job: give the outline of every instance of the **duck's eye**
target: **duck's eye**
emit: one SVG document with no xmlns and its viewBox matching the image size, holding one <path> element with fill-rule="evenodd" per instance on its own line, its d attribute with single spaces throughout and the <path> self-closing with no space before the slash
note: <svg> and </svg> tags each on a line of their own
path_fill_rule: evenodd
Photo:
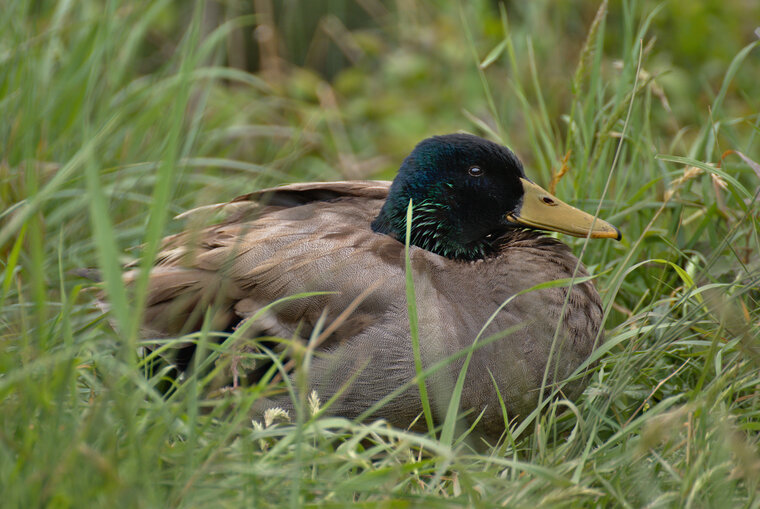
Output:
<svg viewBox="0 0 760 509">
<path fill-rule="evenodd" d="M 471 166 L 468 171 L 469 175 L 474 177 L 478 177 L 483 175 L 483 170 L 478 166 Z"/>
</svg>

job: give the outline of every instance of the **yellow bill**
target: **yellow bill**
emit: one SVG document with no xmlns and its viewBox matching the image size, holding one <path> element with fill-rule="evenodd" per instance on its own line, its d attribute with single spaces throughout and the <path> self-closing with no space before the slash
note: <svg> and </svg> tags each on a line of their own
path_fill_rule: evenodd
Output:
<svg viewBox="0 0 760 509">
<path fill-rule="evenodd" d="M 582 211 L 563 202 L 539 186 L 521 177 L 524 193 L 522 205 L 518 212 L 508 214 L 506 219 L 512 222 L 525 225 L 533 228 L 559 232 L 578 237 L 609 238 L 620 240 L 622 236 L 619 230 L 608 222 Z"/>
</svg>

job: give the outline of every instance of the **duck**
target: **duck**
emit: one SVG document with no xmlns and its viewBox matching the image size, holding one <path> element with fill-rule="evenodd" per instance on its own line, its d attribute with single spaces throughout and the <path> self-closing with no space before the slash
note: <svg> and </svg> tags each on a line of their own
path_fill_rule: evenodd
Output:
<svg viewBox="0 0 760 509">
<path fill-rule="evenodd" d="M 205 205 L 182 215 L 187 219 L 221 213 L 222 219 L 209 226 L 196 226 L 164 239 L 151 271 L 141 333 L 144 338 L 174 338 L 202 329 L 231 332 L 243 328 L 253 344 L 266 338 L 290 338 L 314 350 L 305 374 L 309 390 L 330 403 L 323 412 L 340 417 L 383 419 L 395 427 L 422 430 L 425 426 L 417 370 L 426 369 L 425 385 L 432 421 L 442 424 L 458 378 L 469 356 L 458 407 L 463 420 L 491 439 L 503 436 L 506 421 L 524 420 L 555 389 L 572 401 L 580 396 L 588 382 L 588 376 L 571 376 L 603 341 L 601 300 L 592 280 L 570 248 L 546 232 L 598 239 L 622 239 L 618 228 L 564 202 L 529 179 L 519 158 L 503 145 L 467 133 L 436 135 L 421 141 L 403 161 L 393 181 L 349 181 L 298 183 L 252 192 L 222 204 Z M 416 366 L 405 280 L 411 271 L 420 365 Z M 177 343 L 171 361 L 179 371 L 188 369 L 196 346 L 189 341 Z M 290 396 L 266 397 L 267 407 L 294 408 Z M 138 278 L 136 267 L 123 274 L 128 285 Z M 248 373 L 254 381 L 266 371 L 257 366 Z"/>
</svg>

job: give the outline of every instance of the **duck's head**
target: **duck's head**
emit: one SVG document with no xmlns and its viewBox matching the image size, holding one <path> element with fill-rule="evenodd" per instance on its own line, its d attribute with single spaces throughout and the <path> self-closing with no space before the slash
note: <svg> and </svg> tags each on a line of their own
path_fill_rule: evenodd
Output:
<svg viewBox="0 0 760 509">
<path fill-rule="evenodd" d="M 472 135 L 451 134 L 429 138 L 420 142 L 405 160 L 391 186 L 387 200 L 372 225 L 374 231 L 390 235 L 403 242 L 406 235 L 406 219 L 409 200 L 413 205 L 413 216 L 410 240 L 411 244 L 452 259 L 472 260 L 485 257 L 494 251 L 493 242 L 510 229 L 525 228 L 554 231 L 581 237 L 621 239 L 621 233 L 612 225 L 563 202 L 526 178 L 520 160 L 506 147 Z"/>
</svg>

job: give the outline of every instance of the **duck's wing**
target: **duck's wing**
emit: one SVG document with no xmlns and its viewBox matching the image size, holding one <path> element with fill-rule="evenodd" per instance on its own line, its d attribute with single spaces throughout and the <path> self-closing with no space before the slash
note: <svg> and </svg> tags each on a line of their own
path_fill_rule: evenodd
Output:
<svg viewBox="0 0 760 509">
<path fill-rule="evenodd" d="M 365 293 L 355 310 L 332 334 L 336 337 L 350 337 L 384 311 L 390 297 L 386 291 L 378 291 L 389 277 L 401 277 L 403 245 L 386 236 L 373 233 L 369 225 L 379 211 L 391 183 L 378 181 L 352 182 L 296 184 L 264 190 L 239 197 L 229 203 L 198 209 L 187 216 L 191 225 L 186 231 L 165 238 L 150 276 L 143 328 L 144 337 L 169 337 L 199 330 L 206 315 L 210 313 L 212 329 L 230 331 L 273 302 L 307 292 L 330 292 L 280 303 L 258 316 L 250 331 L 254 334 L 290 337 L 296 332 L 307 337 L 325 311 L 328 325 Z M 221 213 L 223 222 L 210 226 L 198 226 L 208 212 Z M 139 276 L 135 269 L 123 276 L 129 284 Z"/>
<path fill-rule="evenodd" d="M 261 190 L 239 196 L 230 201 L 197 207 L 179 215 L 174 219 L 184 219 L 193 218 L 211 213 L 221 213 L 223 218 L 228 221 L 244 218 L 246 214 L 257 213 L 265 206 L 280 207 L 293 207 L 312 202 L 328 201 L 350 197 L 368 200 L 386 200 L 391 181 L 336 181 L 334 182 L 314 182 L 290 184 Z"/>
</svg>

